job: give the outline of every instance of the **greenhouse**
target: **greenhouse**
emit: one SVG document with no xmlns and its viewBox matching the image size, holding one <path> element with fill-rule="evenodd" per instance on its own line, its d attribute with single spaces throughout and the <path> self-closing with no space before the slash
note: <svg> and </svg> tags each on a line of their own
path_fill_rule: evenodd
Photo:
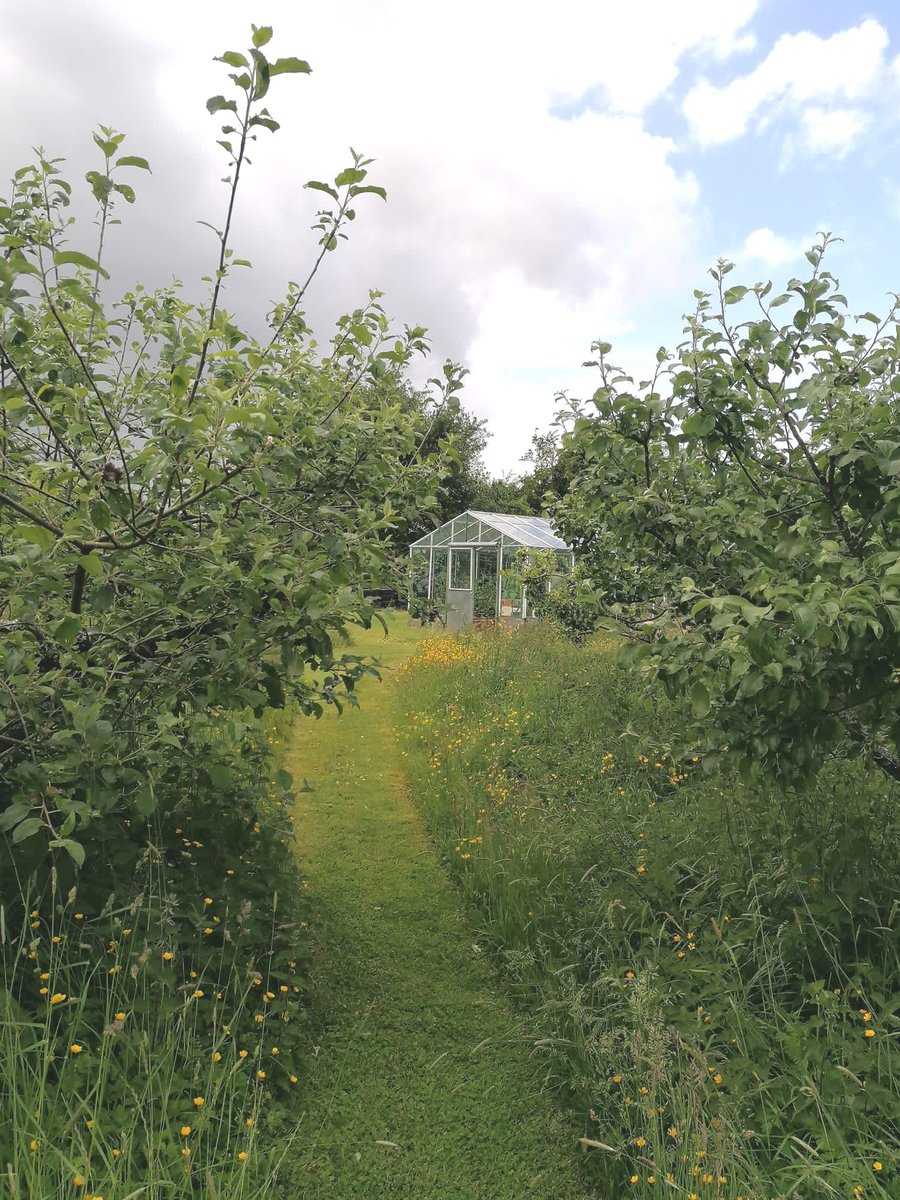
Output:
<svg viewBox="0 0 900 1200">
<path fill-rule="evenodd" d="M 549 521 L 541 517 L 474 511 L 465 512 L 412 543 L 409 549 L 412 575 L 410 607 L 418 607 L 430 600 L 435 612 L 445 612 L 447 626 L 455 628 L 479 619 L 500 619 L 513 623 L 526 620 L 531 616 L 526 589 L 511 573 L 522 551 L 555 551 L 559 575 L 570 574 L 574 564 L 573 551 L 556 535 Z"/>
</svg>

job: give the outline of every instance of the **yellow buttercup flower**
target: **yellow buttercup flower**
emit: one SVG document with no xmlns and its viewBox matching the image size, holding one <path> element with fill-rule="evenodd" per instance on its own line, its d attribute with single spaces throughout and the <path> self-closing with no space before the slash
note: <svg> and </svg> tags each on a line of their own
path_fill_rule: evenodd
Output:
<svg viewBox="0 0 900 1200">
<path fill-rule="evenodd" d="M 190 1135 L 191 1131 L 191 1127 L 187 1125 L 183 1125 L 180 1129 L 180 1133 L 182 1137 L 186 1137 Z"/>
<path fill-rule="evenodd" d="M 54 993 L 50 998 L 50 1004 L 55 1005 L 64 1002 L 67 998 L 66 993 Z"/>
<path fill-rule="evenodd" d="M 239 1151 L 236 1156 L 238 1161 L 245 1162 L 248 1157 L 246 1151 Z"/>
<path fill-rule="evenodd" d="M 193 1103 L 195 1107 L 199 1108 L 203 1106 L 205 1102 L 204 1097 L 198 1096 L 193 1098 Z"/>
<path fill-rule="evenodd" d="M 70 1053 L 74 1055 L 80 1055 L 83 1051 L 83 1046 L 77 1043 L 73 1043 L 70 1047 Z"/>
</svg>

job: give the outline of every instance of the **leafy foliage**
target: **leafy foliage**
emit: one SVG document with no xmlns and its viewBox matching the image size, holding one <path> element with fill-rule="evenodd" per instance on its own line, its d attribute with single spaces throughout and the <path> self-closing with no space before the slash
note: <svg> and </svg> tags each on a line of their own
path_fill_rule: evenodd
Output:
<svg viewBox="0 0 900 1200">
<path fill-rule="evenodd" d="M 527 591 L 529 608 L 535 616 L 553 622 L 574 644 L 581 644 L 596 631 L 602 615 L 602 604 L 585 578 L 583 568 L 576 562 L 574 572 L 562 571 L 556 552 L 547 550 L 521 552 L 516 573 Z"/>
<path fill-rule="evenodd" d="M 883 319 L 867 312 L 851 322 L 836 280 L 823 268 L 828 236 L 807 254 L 812 273 L 773 297 L 771 284 L 729 285 L 730 262 L 714 268 L 715 295 L 696 292 L 697 306 L 686 327 L 687 339 L 672 357 L 661 348 L 655 378 L 637 387 L 609 363 L 607 342 L 594 345 L 601 383 L 589 405 L 579 405 L 569 443 L 584 463 L 569 494 L 554 509 L 560 531 L 576 547 L 611 622 L 632 641 L 625 656 L 677 694 L 691 693 L 693 704 L 682 749 L 701 753 L 709 767 L 724 756 L 792 778 L 815 773 L 830 750 L 852 743 L 900 779 L 900 420 L 900 339 L 897 302 Z"/>
<path fill-rule="evenodd" d="M 0 207 L 0 829 L 19 845 L 31 840 L 83 862 L 85 830 L 97 819 L 142 822 L 155 810 L 169 775 L 212 708 L 260 710 L 294 701 L 307 713 L 349 694 L 366 665 L 335 647 L 346 624 L 373 619 L 361 589 L 390 571 L 389 535 L 397 512 L 430 507 L 439 467 L 422 451 L 423 417 L 401 403 L 402 371 L 426 346 L 422 328 L 393 331 L 376 294 L 340 322 L 322 358 L 303 318 L 303 299 L 321 263 L 345 235 L 359 199 L 384 190 L 367 182 L 370 161 L 357 153 L 331 183 L 310 182 L 325 203 L 314 221 L 319 249 L 308 272 L 269 313 L 264 337 L 241 330 L 223 307 L 224 289 L 243 260 L 235 259 L 229 233 L 250 145 L 279 126 L 263 103 L 273 77 L 309 72 L 300 58 L 266 59 L 270 28 L 256 29 L 250 50 L 222 55 L 233 89 L 207 102 L 221 126 L 228 199 L 208 304 L 193 306 L 173 287 L 150 294 L 138 286 L 115 304 L 108 303 L 102 252 L 119 203 L 136 199 L 130 179 L 148 163 L 121 151 L 123 135 L 103 127 L 95 137 L 103 164 L 86 178 L 99 209 L 97 249 L 88 252 L 71 245 L 77 231 L 68 213 L 72 187 L 48 157 L 15 173 L 10 196 Z M 447 397 L 459 386 L 459 372 L 448 364 L 441 384 Z"/>
</svg>

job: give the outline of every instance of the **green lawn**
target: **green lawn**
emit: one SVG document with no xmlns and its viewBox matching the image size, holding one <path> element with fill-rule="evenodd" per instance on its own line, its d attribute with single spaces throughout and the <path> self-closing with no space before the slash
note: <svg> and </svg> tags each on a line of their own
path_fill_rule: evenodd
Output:
<svg viewBox="0 0 900 1200">
<path fill-rule="evenodd" d="M 492 979 L 460 907 L 459 897 L 442 870 L 407 789 L 397 737 L 398 701 L 392 673 L 423 635 L 401 615 L 392 618 L 387 641 L 379 629 L 359 635 L 355 649 L 378 654 L 386 667 L 383 683 L 364 684 L 360 709 L 296 722 L 289 737 L 286 761 L 296 780 L 308 780 L 312 789 L 299 795 L 296 819 L 299 852 L 316 914 L 314 1002 L 327 1021 L 309 1058 L 307 1077 L 301 1081 L 306 1114 L 284 1194 L 319 1199 L 365 1197 L 375 1200 L 566 1200 L 590 1196 L 580 1174 L 575 1135 L 540 1090 L 535 1066 L 515 1018 Z"/>
</svg>

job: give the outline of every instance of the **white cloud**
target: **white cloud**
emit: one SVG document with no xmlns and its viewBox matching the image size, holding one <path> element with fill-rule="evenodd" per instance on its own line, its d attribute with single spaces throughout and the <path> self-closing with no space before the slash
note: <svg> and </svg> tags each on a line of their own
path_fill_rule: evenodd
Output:
<svg viewBox="0 0 900 1200">
<path fill-rule="evenodd" d="M 834 106 L 835 101 L 860 101 L 870 96 L 885 70 L 885 53 L 888 43 L 888 33 L 878 21 L 867 17 L 859 25 L 824 38 L 808 31 L 782 35 L 756 69 L 719 87 L 702 79 L 689 91 L 682 106 L 694 136 L 704 145 L 716 145 L 744 135 L 754 120 L 764 122 L 780 111 L 799 112 L 806 148 L 814 152 L 843 152 L 855 134 L 863 130 L 866 118 L 857 108 Z"/>
<path fill-rule="evenodd" d="M 857 142 L 870 125 L 870 117 L 861 110 L 853 108 L 824 109 L 814 105 L 804 112 L 801 119 L 802 140 L 809 151 L 816 154 L 828 154 L 842 158 Z"/>
<path fill-rule="evenodd" d="M 274 80 L 270 107 L 284 128 L 255 147 L 235 226 L 236 247 L 257 269 L 227 287 L 227 301 L 241 316 L 280 296 L 288 277 L 301 278 L 313 245 L 306 234 L 316 198 L 302 184 L 341 169 L 350 144 L 377 158 L 371 180 L 388 187 L 389 204 L 370 197 L 340 252 L 329 259 L 309 302 L 312 324 L 327 337 L 327 319 L 363 301 L 370 286 L 384 290 L 386 310 L 404 321 L 429 325 L 437 355 L 462 359 L 471 367 L 465 401 L 492 423 L 491 465 L 514 466 L 536 425 L 548 422 L 565 369 L 578 370 L 593 338 L 632 322 L 645 304 L 683 287 L 702 223 L 697 182 L 675 156 L 673 142 L 648 132 L 641 113 L 671 87 L 687 55 L 723 58 L 746 48 L 747 26 L 760 0 L 652 0 L 617 6 L 558 0 L 551 12 L 534 0 L 461 0 L 449 7 L 404 0 L 346 0 L 338 26 L 329 6 L 270 5 L 277 53 L 302 55 L 313 64 L 313 77 Z M 211 62 L 212 54 L 246 45 L 250 14 L 243 0 L 158 0 L 153 5 L 87 0 L 75 10 L 60 0 L 33 0 L 0 28 L 0 61 L 11 56 L 23 65 L 8 93 L 0 153 L 16 167 L 36 142 L 59 154 L 90 144 L 89 127 L 100 120 L 129 131 L 128 151 L 151 158 L 155 174 L 143 180 L 138 204 L 110 241 L 125 281 L 165 282 L 175 270 L 189 280 L 209 270 L 213 239 L 193 223 L 201 218 L 217 223 L 223 200 L 215 122 L 205 114 L 204 99 L 222 88 L 222 67 Z M 550 114 L 559 97 L 576 99 L 603 82 L 609 107 L 565 122 Z M 69 174 L 76 181 L 91 162 L 75 152 Z M 33 63 L 29 49 L 40 40 L 41 57 Z"/>
<path fill-rule="evenodd" d="M 769 227 L 762 227 L 748 234 L 740 250 L 734 255 L 729 256 L 740 262 L 746 259 L 756 260 L 768 267 L 779 267 L 796 260 L 817 240 L 810 236 L 791 239 L 777 234 Z"/>
</svg>

